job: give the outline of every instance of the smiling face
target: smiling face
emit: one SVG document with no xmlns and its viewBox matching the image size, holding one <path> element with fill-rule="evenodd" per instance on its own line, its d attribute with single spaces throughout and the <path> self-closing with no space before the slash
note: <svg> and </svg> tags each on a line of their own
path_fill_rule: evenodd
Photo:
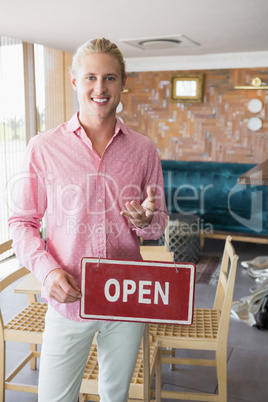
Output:
<svg viewBox="0 0 268 402">
<path fill-rule="evenodd" d="M 116 109 L 120 101 L 121 95 L 126 79 L 122 80 L 122 72 L 118 61 L 112 55 L 101 53 L 85 54 L 81 59 L 79 67 L 76 74 L 71 73 L 71 81 L 74 89 L 77 91 L 80 108 L 80 121 L 88 121 L 92 118 L 105 119 L 110 118 L 115 119 Z"/>
</svg>

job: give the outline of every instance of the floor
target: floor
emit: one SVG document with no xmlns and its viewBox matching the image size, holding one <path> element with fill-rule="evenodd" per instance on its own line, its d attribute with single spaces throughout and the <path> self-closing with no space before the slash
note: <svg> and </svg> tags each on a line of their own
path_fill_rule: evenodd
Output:
<svg viewBox="0 0 268 402">
<path fill-rule="evenodd" d="M 268 359 L 268 330 L 261 330 L 250 326 L 231 316 L 228 343 L 228 402 L 264 402 L 268 400 L 268 383 L 267 379 Z M 217 392 L 216 374 L 214 368 L 189 368 L 183 367 L 170 371 L 168 366 L 164 364 L 162 376 L 162 388 L 170 390 L 185 390 L 204 391 L 212 393 Z M 234 301 L 250 294 L 250 289 L 258 284 L 248 275 L 247 270 L 241 267 L 241 262 L 253 259 L 257 256 L 268 255 L 267 246 L 263 245 L 250 243 L 233 242 L 239 258 L 234 295 Z M 0 295 L 0 302 L 4 320 L 11 318 L 17 310 L 16 306 L 21 307 L 27 303 L 25 295 L 14 294 L 13 289 L 3 291 Z M 202 307 L 206 306 L 212 307 L 216 286 L 197 284 L 196 288 L 195 305 Z M 26 345 L 7 343 L 7 371 L 19 362 L 26 349 Z M 6 391 L 6 402 L 37 402 L 37 396 L 33 394 L 21 393 Z M 203 253 L 221 256 L 224 242 L 220 240 L 206 240 Z M 17 377 L 17 382 L 28 380 L 33 383 L 37 383 L 38 377 L 38 371 L 32 371 L 27 367 L 22 375 Z M 203 351 L 204 357 L 208 357 L 208 353 Z M 172 402 L 165 398 L 164 402 Z M 179 351 L 182 356 L 184 351 Z"/>
</svg>

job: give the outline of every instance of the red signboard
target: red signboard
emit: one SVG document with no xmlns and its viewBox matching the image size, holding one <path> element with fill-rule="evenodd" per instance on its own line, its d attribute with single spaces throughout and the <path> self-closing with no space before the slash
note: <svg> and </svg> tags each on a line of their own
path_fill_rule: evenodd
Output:
<svg viewBox="0 0 268 402">
<path fill-rule="evenodd" d="M 191 263 L 158 262 L 103 259 L 93 258 L 82 258 L 82 265 L 81 289 L 82 293 L 80 314 L 82 318 L 124 321 L 163 323 L 186 325 L 190 325 L 192 321 L 195 278 L 195 265 Z"/>
</svg>

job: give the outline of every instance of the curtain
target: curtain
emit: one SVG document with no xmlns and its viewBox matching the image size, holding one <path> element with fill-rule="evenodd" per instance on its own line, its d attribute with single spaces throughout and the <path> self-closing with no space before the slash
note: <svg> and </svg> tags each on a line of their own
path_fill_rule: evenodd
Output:
<svg viewBox="0 0 268 402">
<path fill-rule="evenodd" d="M 8 183 L 12 181 L 21 164 L 26 144 L 25 109 L 24 67 L 23 66 L 23 45 L 21 41 L 5 37 L 0 37 L 0 242 L 2 243 L 9 239 L 7 221 L 9 214 L 9 205 L 10 201 L 9 192 L 6 191 Z"/>
</svg>

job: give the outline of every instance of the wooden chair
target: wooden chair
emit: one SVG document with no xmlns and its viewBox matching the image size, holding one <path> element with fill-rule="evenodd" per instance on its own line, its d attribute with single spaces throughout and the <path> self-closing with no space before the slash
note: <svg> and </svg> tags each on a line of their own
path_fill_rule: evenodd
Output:
<svg viewBox="0 0 268 402">
<path fill-rule="evenodd" d="M 29 304 L 18 314 L 14 318 L 5 324 L 0 309 L 0 373 L 1 377 L 0 384 L 0 400 L 5 401 L 5 390 L 11 390 L 23 392 L 37 393 L 37 386 L 11 382 L 14 378 L 24 367 L 29 361 L 32 369 L 36 369 L 36 358 L 40 356 L 40 352 L 37 351 L 36 345 L 42 343 L 42 336 L 44 329 L 44 320 L 47 309 L 47 305 L 44 303 L 37 302 L 36 297 L 34 302 Z M 29 343 L 29 352 L 19 365 L 13 369 L 6 377 L 5 368 L 6 341 Z M 1 292 L 16 281 L 29 273 L 29 272 L 24 266 L 0 280 L 0 292 Z M 10 240 L 0 245 L 0 254 L 1 254 L 11 249 L 12 241 Z"/>
<path fill-rule="evenodd" d="M 149 324 L 145 324 L 145 328 L 142 343 L 139 351 L 133 376 L 130 385 L 128 402 L 140 401 L 149 402 L 153 397 L 156 402 L 161 402 L 161 342 L 158 341 L 154 343 L 150 342 L 149 335 Z M 79 402 L 94 401 L 99 401 L 98 390 L 98 378 L 97 345 L 93 344 L 90 351 L 80 390 Z M 155 391 L 151 390 L 153 378 L 156 372 L 156 384 Z"/>
<path fill-rule="evenodd" d="M 168 391 L 161 391 L 161 397 L 165 398 L 201 401 L 214 401 L 227 402 L 227 342 L 232 301 L 238 257 L 231 243 L 231 238 L 229 235 L 226 239 L 223 255 L 220 274 L 213 308 L 195 308 L 192 326 L 166 325 L 150 324 L 150 332 L 154 341 L 161 340 L 163 348 L 166 348 L 167 355 L 162 354 L 162 363 L 201 366 L 212 366 L 216 367 L 218 384 L 218 394 L 201 393 Z M 215 352 L 215 359 L 190 359 L 176 358 L 174 354 L 174 349 L 185 349 L 206 350 Z"/>
</svg>

